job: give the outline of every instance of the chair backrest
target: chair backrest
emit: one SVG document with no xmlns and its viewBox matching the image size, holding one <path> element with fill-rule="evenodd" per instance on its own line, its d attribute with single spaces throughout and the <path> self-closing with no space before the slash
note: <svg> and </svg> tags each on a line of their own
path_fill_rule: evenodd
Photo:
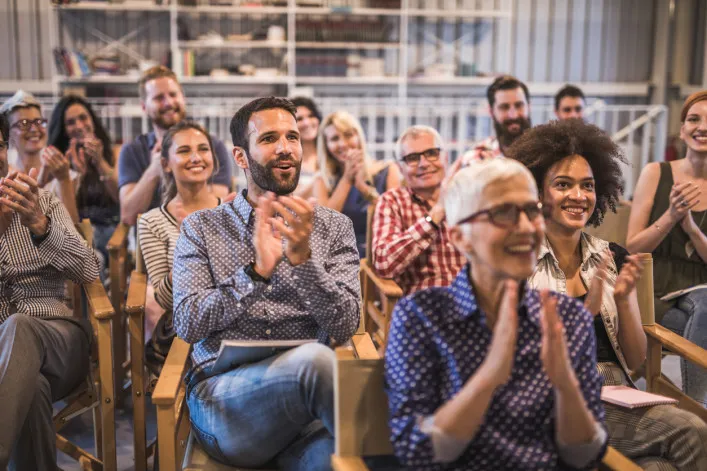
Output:
<svg viewBox="0 0 707 471">
<path fill-rule="evenodd" d="M 373 234 L 372 227 L 373 219 L 375 212 L 376 205 L 369 204 L 367 210 L 367 215 L 366 238 L 366 259 L 370 266 L 373 266 L 373 255 L 372 244 Z"/>
<path fill-rule="evenodd" d="M 653 264 L 652 255 L 649 253 L 638 253 L 639 259 L 643 265 L 643 270 L 642 275 L 636 285 L 636 289 L 641 319 L 643 325 L 655 325 L 655 319 L 654 292 Z"/>
<path fill-rule="evenodd" d="M 140 221 L 142 214 L 138 214 L 136 222 L 135 249 L 135 271 L 142 274 L 146 274 L 146 268 L 144 263 L 144 259 L 141 251 L 141 247 L 139 233 L 139 227 Z"/>
<path fill-rule="evenodd" d="M 607 211 L 600 226 L 595 228 L 591 227 L 586 228 L 586 232 L 601 239 L 616 243 L 623 247 L 626 246 L 628 223 L 631 207 L 631 202 L 622 200 L 617 207 L 617 212 Z"/>
<path fill-rule="evenodd" d="M 83 305 L 85 301 L 82 296 L 83 292 L 81 285 L 68 280 L 67 285 L 74 318 L 83 318 L 84 307 Z M 89 219 L 84 219 L 75 225 L 77 231 L 84 239 L 89 247 L 93 249 L 93 228 Z"/>
<path fill-rule="evenodd" d="M 340 347 L 336 352 L 337 356 L 337 365 L 335 374 L 336 454 L 340 456 L 372 456 L 389 455 L 393 453 L 388 424 L 388 401 L 384 389 L 384 359 L 366 359 L 356 358 L 352 351 Z"/>
</svg>

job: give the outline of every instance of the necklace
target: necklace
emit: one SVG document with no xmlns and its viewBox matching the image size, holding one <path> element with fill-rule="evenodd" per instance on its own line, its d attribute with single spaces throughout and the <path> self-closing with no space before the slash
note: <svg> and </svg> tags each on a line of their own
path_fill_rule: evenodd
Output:
<svg viewBox="0 0 707 471">
<path fill-rule="evenodd" d="M 690 258 L 695 251 L 695 247 L 692 241 L 688 240 L 685 245 L 685 249 L 688 259 Z M 704 221 L 706 214 L 707 216 L 707 211 L 706 209 L 703 213 L 702 217 L 699 224 L 698 225 L 699 230 L 702 231 L 702 224 Z M 693 217 L 690 214 L 689 217 Z"/>
</svg>

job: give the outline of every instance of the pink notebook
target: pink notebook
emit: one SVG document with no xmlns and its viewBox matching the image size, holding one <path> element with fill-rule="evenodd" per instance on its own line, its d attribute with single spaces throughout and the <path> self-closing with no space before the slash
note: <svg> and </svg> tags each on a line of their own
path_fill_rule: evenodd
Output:
<svg viewBox="0 0 707 471">
<path fill-rule="evenodd" d="M 678 404 L 677 400 L 667 397 L 639 390 L 621 385 L 623 386 L 602 386 L 601 397 L 603 401 L 627 408 L 631 409 L 650 406 L 668 404 Z"/>
</svg>

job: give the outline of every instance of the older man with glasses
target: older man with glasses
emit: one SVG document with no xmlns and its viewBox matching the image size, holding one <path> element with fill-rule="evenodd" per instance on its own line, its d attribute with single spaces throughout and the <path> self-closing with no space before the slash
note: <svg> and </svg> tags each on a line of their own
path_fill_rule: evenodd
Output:
<svg viewBox="0 0 707 471">
<path fill-rule="evenodd" d="M 464 263 L 464 257 L 450 242 L 443 201 L 445 183 L 458 169 L 461 163 L 460 159 L 447 170 L 447 154 L 443 149 L 442 139 L 437 131 L 431 127 L 416 125 L 405 130 L 396 143 L 397 161 L 406 184 L 383 194 L 377 205 L 372 227 L 373 235 L 372 248 L 374 268 L 381 276 L 394 279 L 405 293 L 409 294 L 424 288 L 450 285 Z"/>
</svg>

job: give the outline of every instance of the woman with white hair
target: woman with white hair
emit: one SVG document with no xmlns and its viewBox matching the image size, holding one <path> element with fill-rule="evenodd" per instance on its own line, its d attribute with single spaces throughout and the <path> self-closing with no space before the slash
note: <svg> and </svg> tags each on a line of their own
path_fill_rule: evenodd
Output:
<svg viewBox="0 0 707 471">
<path fill-rule="evenodd" d="M 579 302 L 567 296 L 529 288 L 523 281 L 533 273 L 545 226 L 535 181 L 529 171 L 516 161 L 502 158 L 472 162 L 451 180 L 444 200 L 452 242 L 469 260 L 450 287 L 425 289 L 400 300 L 393 314 L 385 358 L 392 437 L 396 457 L 405 465 L 417 469 L 468 469 L 539 470 L 595 467 L 606 448 L 607 436 L 603 426 L 604 412 L 600 398 L 601 378 L 596 369 L 595 346 L 591 316 Z"/>
<path fill-rule="evenodd" d="M 43 118 L 41 106 L 34 96 L 29 93 L 20 90 L 0 106 L 0 112 L 6 116 L 10 126 L 10 148 L 15 154 L 15 158 L 9 157 L 10 172 L 16 171 L 28 174 L 31 168 L 35 168 L 39 170 L 38 181 L 40 186 L 57 195 L 68 211 L 75 224 L 80 220 L 76 202 L 75 184 L 74 180 L 78 177 L 78 173 L 71 171 L 72 157 L 71 153 L 64 154 L 53 146 L 47 147 L 47 120 Z"/>
<path fill-rule="evenodd" d="M 360 257 L 364 258 L 366 249 L 367 213 L 369 204 L 375 205 L 380 195 L 386 191 L 400 186 L 401 176 L 398 167 L 389 163 L 372 160 L 367 153 L 364 133 L 358 120 L 348 112 L 338 111 L 327 116 L 319 127 L 319 136 L 317 143 L 320 173 L 314 183 L 314 196 L 321 205 L 331 208 L 348 216 L 353 222 Z"/>
</svg>

